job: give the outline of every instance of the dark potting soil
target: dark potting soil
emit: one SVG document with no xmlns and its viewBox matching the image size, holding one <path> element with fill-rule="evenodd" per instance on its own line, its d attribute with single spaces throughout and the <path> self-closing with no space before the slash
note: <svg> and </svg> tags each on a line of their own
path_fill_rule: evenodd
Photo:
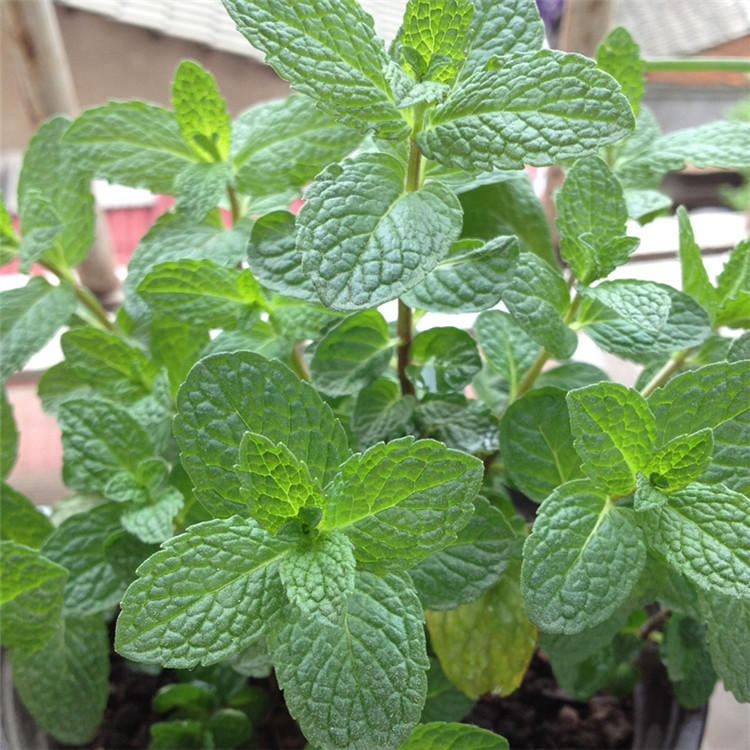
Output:
<svg viewBox="0 0 750 750">
<path fill-rule="evenodd" d="M 508 740 L 512 750 L 592 749 L 599 750 L 631 747 L 633 733 L 633 704 L 630 698 L 621 699 L 610 696 L 598 696 L 586 703 L 571 700 L 558 689 L 548 662 L 543 656 L 535 655 L 522 684 L 511 696 L 504 698 L 487 696 L 479 700 L 465 721 L 503 735 Z M 149 729 L 151 724 L 165 718 L 151 710 L 151 699 L 163 685 L 176 681 L 171 669 L 153 675 L 133 670 L 123 659 L 113 652 L 111 658 L 110 694 L 103 720 L 94 739 L 87 747 L 93 750 L 122 750 L 147 748 L 150 740 Z M 303 750 L 306 742 L 296 723 L 289 714 L 275 680 L 273 674 L 267 680 L 249 680 L 269 693 L 269 711 L 262 720 L 254 725 L 254 736 L 242 750 Z"/>
</svg>

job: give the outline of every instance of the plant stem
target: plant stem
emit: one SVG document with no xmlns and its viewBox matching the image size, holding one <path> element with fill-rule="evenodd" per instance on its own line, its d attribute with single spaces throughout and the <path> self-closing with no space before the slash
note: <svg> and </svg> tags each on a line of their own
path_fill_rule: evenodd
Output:
<svg viewBox="0 0 750 750">
<path fill-rule="evenodd" d="M 705 71 L 738 72 L 750 73 L 750 61 L 746 58 L 726 58 L 696 57 L 698 58 L 674 59 L 665 58 L 644 61 L 646 71 Z"/>
<path fill-rule="evenodd" d="M 227 192 L 229 199 L 231 208 L 232 224 L 236 224 L 241 217 L 241 212 L 239 200 L 235 189 L 231 185 L 227 185 Z"/>
<path fill-rule="evenodd" d="M 672 357 L 640 391 L 641 395 L 645 398 L 649 396 L 654 390 L 666 382 L 670 376 L 678 370 L 683 364 L 694 348 L 691 348 L 678 353 Z"/>
<path fill-rule="evenodd" d="M 638 632 L 640 637 L 644 640 L 647 640 L 653 632 L 661 629 L 663 625 L 672 615 L 672 611 L 669 609 L 663 609 L 650 616 L 640 627 Z"/>
<path fill-rule="evenodd" d="M 296 346 L 292 348 L 291 357 L 291 364 L 293 369 L 300 379 L 309 381 L 310 377 L 306 365 L 299 352 Z"/>
<path fill-rule="evenodd" d="M 414 395 L 415 391 L 414 386 L 406 374 L 406 369 L 410 361 L 410 347 L 412 339 L 412 309 L 399 300 L 398 305 L 397 334 L 400 341 L 397 351 L 397 368 L 402 394 L 407 395 Z"/>
</svg>

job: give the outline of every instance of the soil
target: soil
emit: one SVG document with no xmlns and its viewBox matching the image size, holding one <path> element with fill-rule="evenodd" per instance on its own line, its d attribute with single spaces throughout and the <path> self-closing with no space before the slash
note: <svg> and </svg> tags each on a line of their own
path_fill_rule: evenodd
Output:
<svg viewBox="0 0 750 750">
<path fill-rule="evenodd" d="M 535 655 L 521 687 L 506 699 L 487 696 L 479 700 L 465 721 L 501 734 L 508 740 L 512 750 L 550 750 L 560 748 L 605 750 L 631 747 L 633 733 L 633 703 L 631 698 L 620 699 L 610 696 L 597 696 L 587 704 L 569 699 L 557 686 L 548 663 L 543 656 Z M 110 694 L 103 721 L 94 740 L 86 747 L 92 750 L 122 750 L 148 748 L 150 724 L 165 717 L 150 710 L 152 697 L 163 685 L 176 681 L 171 669 L 154 675 L 133 671 L 122 658 L 112 652 Z M 283 697 L 272 674 L 267 680 L 249 680 L 268 691 L 270 702 L 268 714 L 254 726 L 254 736 L 249 746 L 241 750 L 302 750 L 306 745 L 305 739 L 284 705 Z"/>
</svg>

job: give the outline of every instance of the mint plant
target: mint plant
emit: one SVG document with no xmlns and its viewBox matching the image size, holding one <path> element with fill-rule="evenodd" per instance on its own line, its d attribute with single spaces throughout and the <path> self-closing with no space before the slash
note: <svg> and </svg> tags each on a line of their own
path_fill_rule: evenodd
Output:
<svg viewBox="0 0 750 750">
<path fill-rule="evenodd" d="M 705 703 L 718 676 L 740 701 L 750 696 L 750 370 L 750 240 L 739 242 L 715 283 L 708 277 L 685 210 L 678 208 L 682 290 L 654 281 L 607 277 L 637 249 L 626 219 L 646 222 L 672 205 L 658 187 L 663 175 L 686 165 L 750 168 L 750 126 L 737 120 L 663 134 L 641 101 L 644 64 L 624 28 L 609 34 L 595 60 L 542 48 L 543 27 L 533 0 L 408 0 L 401 31 L 387 50 L 356 0 L 223 0 L 239 29 L 298 93 L 251 108 L 232 122 L 212 76 L 190 61 L 178 66 L 170 110 L 141 102 L 114 102 L 42 125 L 26 151 L 18 193 L 21 239 L 4 209 L 0 217 L 2 259 L 47 271 L 1 296 L 2 379 L 17 371 L 62 327 L 63 360 L 41 376 L 38 396 L 62 428 L 65 484 L 75 493 L 57 504 L 50 522 L 22 494 L 2 484 L 2 632 L 20 696 L 43 728 L 65 743 L 90 741 L 106 704 L 108 669 L 107 619 L 117 615 L 115 649 L 127 659 L 188 670 L 212 665 L 246 676 L 274 671 L 290 711 L 313 746 L 321 748 L 504 748 L 505 739 L 459 722 L 480 694 L 509 694 L 519 685 L 537 643 L 548 655 L 563 690 L 583 701 L 605 686 L 633 687 L 639 650 L 657 640 L 678 700 L 688 707 Z M 175 195 L 175 208 L 155 221 L 130 260 L 123 303 L 113 320 L 77 281 L 73 269 L 90 247 L 94 226 L 89 181 L 94 177 Z M 232 697 L 184 682 L 155 701 L 183 712 L 153 729 L 154 743 L 241 742 L 250 721 L 218 708 Z M 522 170 L 561 162 L 567 175 L 556 200 L 560 263 L 542 208 Z M 572 360 L 582 331 L 608 352 L 643 365 L 635 388 L 620 384 L 592 365 Z M 450 326 L 414 331 L 424 312 L 477 313 L 471 332 Z M 3 478 L 13 466 L 18 435 L 5 393 L 2 402 Z M 515 509 L 509 489 L 539 504 L 532 527 Z M 398 319 L 389 321 L 377 306 L 395 300 Z M 296 217 L 287 207 L 303 191 L 304 205 Z"/>
</svg>

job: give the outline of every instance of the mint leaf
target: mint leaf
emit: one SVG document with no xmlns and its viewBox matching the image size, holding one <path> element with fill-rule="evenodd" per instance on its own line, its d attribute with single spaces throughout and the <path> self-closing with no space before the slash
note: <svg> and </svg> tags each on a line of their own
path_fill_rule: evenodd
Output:
<svg viewBox="0 0 750 750">
<path fill-rule="evenodd" d="M 579 458 L 574 447 L 565 391 L 552 387 L 543 387 L 534 390 L 512 403 L 503 416 L 500 425 L 500 447 L 506 473 L 511 482 L 528 497 L 539 503 L 559 486 L 567 481 L 584 477 Z"/>
<path fill-rule="evenodd" d="M 247 512 L 246 494 L 235 471 L 240 442 L 246 431 L 259 432 L 275 444 L 283 442 L 295 456 L 306 464 L 312 477 L 324 484 L 330 481 L 349 452 L 345 432 L 329 408 L 309 384 L 301 381 L 280 362 L 271 362 L 249 351 L 208 356 L 194 366 L 177 394 L 178 413 L 174 421 L 173 430 L 181 451 L 181 460 L 194 485 L 197 497 L 213 515 L 220 516 Z"/>
<path fill-rule="evenodd" d="M 454 687 L 445 675 L 436 659 L 431 656 L 429 670 L 427 675 L 428 681 L 427 695 L 420 721 L 424 723 L 441 720 L 450 721 L 459 721 L 467 715 L 475 703 Z"/>
<path fill-rule="evenodd" d="M 710 282 L 702 260 L 700 249 L 695 240 L 689 217 L 683 205 L 679 206 L 676 212 L 679 226 L 679 240 L 680 262 L 682 274 L 682 285 L 683 291 L 689 294 L 703 306 L 708 312 L 712 322 L 715 323 L 716 313 L 719 302 L 717 291 Z"/>
<path fill-rule="evenodd" d="M 188 60 L 183 60 L 177 68 L 172 86 L 172 104 L 176 120 L 183 138 L 201 158 L 217 162 L 225 160 L 229 154 L 230 132 L 230 119 L 226 109 L 226 104 L 219 92 L 213 76 L 196 63 Z"/>
<path fill-rule="evenodd" d="M 305 203 L 298 216 L 298 248 L 303 254 L 304 270 L 311 278 L 323 302 L 332 309 L 349 310 L 368 308 L 397 297 L 420 281 L 447 255 L 461 228 L 461 208 L 456 196 L 439 182 L 431 182 L 413 193 L 404 190 L 405 166 L 386 154 L 362 153 L 339 164 L 327 167 L 305 193 Z"/>
<path fill-rule="evenodd" d="M 513 277 L 503 293 L 503 301 L 514 318 L 529 336 L 553 356 L 559 359 L 564 359 L 571 356 L 577 345 L 577 335 L 566 326 L 562 318 L 570 307 L 570 297 L 566 283 L 554 268 L 533 253 L 523 252 L 519 256 L 518 263 Z"/>
<path fill-rule="evenodd" d="M 626 495 L 634 490 L 636 472 L 649 462 L 657 436 L 654 416 L 645 400 L 637 391 L 613 382 L 603 382 L 569 392 L 566 396 L 575 448 L 581 459 L 581 468 L 599 488 L 610 493 Z"/>
<path fill-rule="evenodd" d="M 71 399 L 62 404 L 58 413 L 58 421 L 62 432 L 63 454 L 63 478 L 67 486 L 76 489 L 103 492 L 113 473 L 120 471 L 135 474 L 139 462 L 152 456 L 154 451 L 149 435 L 136 421 L 127 409 L 114 403 L 98 399 Z"/>
<path fill-rule="evenodd" d="M 648 543 L 679 571 L 703 588 L 732 596 L 747 597 L 750 593 L 750 499 L 721 485 L 692 484 L 668 496 L 668 504 L 657 511 L 650 510 L 643 514 L 643 529 Z"/>
<path fill-rule="evenodd" d="M 157 662 L 165 666 L 184 667 L 214 663 L 241 651 L 262 633 L 266 617 L 283 605 L 285 598 L 278 574 L 278 560 L 288 551 L 288 544 L 274 539 L 250 519 L 234 517 L 194 524 L 188 531 L 165 542 L 161 550 L 150 557 L 138 568 L 138 578 L 128 589 L 122 602 L 117 624 L 115 647 L 122 655 L 138 661 Z M 180 594 L 175 596 L 175 585 Z"/>
<path fill-rule="evenodd" d="M 343 623 L 334 625 L 306 617 L 297 607 L 288 606 L 269 635 L 269 645 L 278 680 L 291 714 L 298 722 L 307 739 L 318 746 L 351 750 L 370 750 L 374 747 L 395 747 L 405 740 L 419 719 L 425 698 L 427 683 L 425 672 L 429 664 L 426 655 L 422 608 L 406 573 L 390 574 L 381 577 L 360 570 L 357 574 L 355 588 L 348 598 Z"/>
<path fill-rule="evenodd" d="M 17 254 L 20 240 L 12 225 L 11 219 L 4 202 L 2 192 L 0 192 L 0 266 L 10 262 Z"/>
<path fill-rule="evenodd" d="M 527 611 L 532 622 L 545 631 L 571 634 L 590 628 L 606 620 L 629 595 L 646 562 L 646 548 L 632 510 L 615 505 L 587 480 L 575 480 L 560 486 L 539 507 L 533 529 L 524 546 L 521 582 Z"/>
<path fill-rule="evenodd" d="M 464 388 L 481 368 L 481 362 L 475 341 L 466 330 L 449 327 L 436 327 L 419 333 L 413 338 L 410 348 L 411 362 L 406 369 L 407 374 L 417 387 L 432 393 L 451 392 L 462 392 Z"/>
<path fill-rule="evenodd" d="M 22 240 L 22 270 L 28 270 L 32 262 L 47 252 L 47 258 L 72 266 L 77 265 L 87 254 L 94 240 L 94 203 L 85 169 L 63 137 L 70 124 L 70 119 L 58 116 L 44 123 L 35 133 L 26 149 L 18 183 L 18 208 Z M 47 231 L 49 243 L 47 248 L 29 255 L 28 238 L 38 231 Z"/>
<path fill-rule="evenodd" d="M 743 360 L 750 360 L 750 330 L 735 339 L 733 339 L 726 357 L 727 361 L 731 362 Z"/>
<path fill-rule="evenodd" d="M 645 475 L 639 472 L 636 476 L 636 490 L 634 496 L 633 506 L 636 511 L 645 511 L 651 509 L 659 508 L 666 504 L 667 500 L 667 496 L 663 491 L 664 487 L 661 486 L 664 482 L 660 475 L 656 473 L 649 475 Z"/>
<path fill-rule="evenodd" d="M 519 582 L 519 563 L 514 561 L 497 584 L 488 590 L 476 601 L 445 612 L 427 611 L 425 615 L 431 643 L 448 678 L 464 693 L 474 699 L 487 692 L 507 696 L 520 684 L 536 645 L 537 630 L 526 618 Z"/>
<path fill-rule="evenodd" d="M 483 405 L 468 399 L 461 393 L 427 394 L 418 406 L 415 415 L 417 423 L 423 434 L 430 436 L 444 443 L 449 447 L 469 453 L 490 454 L 499 449 L 498 432 L 499 423 L 496 417 Z"/>
<path fill-rule="evenodd" d="M 453 244 L 447 257 L 438 264 L 421 282 L 401 296 L 405 304 L 432 312 L 474 312 L 492 307 L 497 304 L 514 268 L 518 253 L 518 242 L 516 237 L 501 236 L 483 243 L 478 240 L 460 240 Z"/>
<path fill-rule="evenodd" d="M 727 325 L 734 328 L 741 328 L 750 326 L 750 240 L 743 240 L 731 251 L 729 259 L 717 280 L 719 307 L 716 319 L 716 325 Z"/>
<path fill-rule="evenodd" d="M 63 141 L 72 148 L 73 159 L 80 170 L 109 181 L 135 187 L 144 187 L 156 193 L 171 193 L 174 179 L 184 168 L 197 159 L 196 154 L 182 136 L 173 114 L 159 106 L 138 101 L 120 102 L 113 101 L 103 106 L 87 109 L 77 118 L 66 132 Z"/>
<path fill-rule="evenodd" d="M 72 286 L 64 281 L 54 287 L 41 277 L 35 276 L 30 279 L 25 287 L 0 292 L 0 381 L 5 381 L 12 374 L 23 367 L 33 354 L 43 347 L 61 326 L 66 324 L 75 309 L 76 302 Z"/>
<path fill-rule="evenodd" d="M 0 517 L 2 521 L 0 528 L 0 539 L 12 541 L 33 548 L 38 548 L 53 530 L 53 526 L 47 517 L 26 496 L 0 481 Z"/>
<path fill-rule="evenodd" d="M 183 495 L 176 488 L 165 488 L 152 496 L 146 503 L 126 508 L 121 515 L 121 526 L 142 542 L 149 544 L 160 543 L 172 537 L 174 533 L 174 522 L 184 505 Z"/>
<path fill-rule="evenodd" d="M 608 376 L 604 371 L 593 365 L 584 362 L 570 361 L 544 371 L 539 376 L 536 381 L 536 387 L 549 386 L 560 388 L 566 391 L 607 380 Z"/>
<path fill-rule="evenodd" d="M 534 253 L 554 267 L 559 263 L 553 247 L 548 222 L 541 203 L 526 173 L 510 173 L 513 177 L 501 180 L 496 177 L 492 184 L 484 185 L 460 194 L 459 198 L 464 212 L 462 236 L 490 241 L 502 235 L 514 235 L 518 238 L 520 250 Z"/>
<path fill-rule="evenodd" d="M 288 555 L 281 560 L 279 570 L 288 599 L 299 608 L 305 617 L 321 619 L 335 625 L 340 622 L 345 611 L 347 600 L 355 587 L 355 559 L 350 540 L 343 534 L 335 531 L 320 536 L 308 543 L 304 542 L 289 551 Z"/>
<path fill-rule="evenodd" d="M 475 329 L 480 346 L 490 367 L 504 378 L 509 383 L 509 397 L 514 398 L 521 380 L 539 352 L 539 345 L 518 324 L 510 314 L 498 310 L 482 312 L 475 321 Z"/>
<path fill-rule="evenodd" d="M 314 0 L 304 8 L 288 4 L 278 4 L 269 0 L 223 0 L 224 6 L 242 34 L 257 48 L 266 53 L 266 61 L 283 78 L 290 81 L 295 90 L 313 97 L 319 105 L 344 124 L 364 130 L 371 130 L 381 137 L 397 139 L 404 137 L 409 127 L 396 108 L 383 72 L 387 59 L 382 40 L 375 35 L 372 18 L 353 0 L 339 0 L 335 7 L 335 16 L 330 15 L 331 8 L 321 0 Z"/>
<path fill-rule="evenodd" d="M 18 438 L 18 434 L 13 415 L 13 409 L 8 400 L 5 385 L 0 390 L 0 478 L 4 479 L 9 474 L 15 463 L 17 458 Z"/>
<path fill-rule="evenodd" d="M 501 736 L 482 728 L 466 724 L 443 722 L 432 722 L 425 724 L 421 724 L 414 728 L 408 740 L 398 750 L 508 750 L 509 746 L 507 740 Z"/>
<path fill-rule="evenodd" d="M 597 69 L 593 62 L 579 55 L 550 50 L 543 50 L 535 54 L 519 54 L 499 59 L 490 69 L 478 69 L 462 80 L 445 103 L 438 105 L 431 113 L 429 127 L 417 134 L 417 141 L 426 156 L 448 165 L 481 170 L 520 168 L 525 164 L 542 166 L 592 153 L 600 146 L 620 139 L 633 129 L 635 123 L 629 103 L 619 92 L 619 86 L 610 76 Z M 566 132 L 565 139 L 558 136 L 559 132 Z"/>
<path fill-rule="evenodd" d="M 175 396 L 179 386 L 184 380 L 190 368 L 197 360 L 207 347 L 214 339 L 210 339 L 208 330 L 200 330 L 186 322 L 166 316 L 158 316 L 153 319 L 149 328 L 149 343 L 153 361 L 167 371 L 171 395 Z M 251 348 L 248 346 L 236 346 L 232 349 Z"/>
<path fill-rule="evenodd" d="M 381 440 L 385 440 L 394 436 L 405 427 L 413 414 L 415 403 L 414 396 L 402 396 L 399 384 L 385 377 L 380 377 L 362 389 L 357 396 L 352 413 L 351 426 L 361 445 L 366 448 Z"/>
<path fill-rule="evenodd" d="M 709 464 L 714 447 L 712 430 L 705 428 L 695 433 L 677 436 L 659 449 L 651 458 L 644 469 L 644 475 L 649 476 L 652 484 L 664 492 L 671 492 L 685 487 L 700 476 Z"/>
<path fill-rule="evenodd" d="M 247 248 L 247 255 L 250 268 L 258 280 L 266 287 L 281 294 L 311 302 L 318 302 L 318 295 L 311 281 L 302 269 L 302 252 L 296 247 L 295 216 L 288 211 L 277 211 L 265 215 L 255 221 Z"/>
<path fill-rule="evenodd" d="M 300 509 L 311 505 L 322 506 L 324 501 L 319 485 L 311 478 L 307 466 L 301 461 L 282 443 L 275 444 L 265 436 L 251 432 L 245 432 L 239 447 L 239 467 L 249 483 L 247 490 L 247 503 L 250 514 L 265 529 L 275 534 L 283 525 L 286 519 L 296 517 Z"/>
<path fill-rule="evenodd" d="M 67 518 L 45 541 L 40 551 L 44 556 L 64 567 L 70 572 L 65 588 L 64 611 L 66 615 L 82 616 L 105 611 L 117 604 L 124 590 L 124 585 L 118 573 L 109 563 L 105 554 L 105 546 L 110 536 L 121 530 L 120 521 L 121 506 L 114 503 L 108 503 Z"/>
<path fill-rule="evenodd" d="M 274 306 L 269 315 L 269 321 L 274 331 L 292 343 L 301 342 L 308 339 L 317 338 L 335 321 L 342 318 L 343 314 L 331 311 L 319 304 L 313 304 L 295 299 L 280 298 L 276 297 L 274 301 Z"/>
<path fill-rule="evenodd" d="M 100 616 L 83 618 L 66 617 L 60 624 L 54 636 L 43 649 L 32 653 L 24 650 L 14 650 L 10 653 L 14 684 L 23 702 L 41 728 L 62 742 L 74 745 L 86 744 L 92 740 L 101 721 L 107 701 L 109 676 L 109 650 L 106 623 Z"/>
<path fill-rule="evenodd" d="M 343 125 L 319 108 L 314 100 L 298 93 L 283 99 L 261 103 L 241 113 L 232 125 L 232 159 L 235 169 L 235 188 L 242 193 L 258 196 L 284 192 L 289 189 L 300 190 L 326 165 L 340 160 L 352 152 L 362 140 L 362 132 Z"/>
<path fill-rule="evenodd" d="M 237 325 L 238 319 L 263 300 L 263 293 L 249 270 L 239 271 L 208 260 L 182 259 L 178 261 L 161 263 L 153 267 L 140 283 L 136 290 L 156 312 L 160 316 L 164 315 L 186 320 L 197 327 L 221 328 L 231 328 Z"/>
<path fill-rule="evenodd" d="M 560 234 L 561 253 L 580 282 L 586 284 L 607 276 L 614 268 L 627 262 L 631 254 L 638 244 L 638 239 L 625 236 L 628 213 L 621 186 L 605 162 L 597 156 L 577 160 L 568 172 L 562 186 L 555 196 L 555 204 L 557 211 L 556 225 Z"/>
<path fill-rule="evenodd" d="M 4 646 L 19 648 L 29 652 L 40 649 L 54 634 L 61 616 L 65 583 L 68 573 L 64 568 L 45 557 L 37 551 L 15 541 L 3 540 L 0 544 L 0 556 L 3 574 L 0 580 L 0 640 Z"/>
<path fill-rule="evenodd" d="M 424 609 L 447 610 L 477 600 L 485 590 L 497 583 L 509 564 L 518 547 L 518 537 L 500 512 L 484 498 L 480 496 L 474 500 L 475 511 L 468 523 L 459 532 L 454 542 L 441 550 L 434 552 L 409 570 Z"/>
<path fill-rule="evenodd" d="M 408 567 L 449 544 L 468 521 L 473 511 L 472 503 L 481 483 L 482 465 L 478 459 L 450 449 L 432 440 L 415 440 L 410 436 L 385 444 L 379 443 L 361 454 L 355 454 L 339 467 L 333 479 L 324 489 L 327 498 L 319 528 L 323 530 L 339 528 L 352 540 L 358 561 L 371 565 L 373 569 L 382 571 Z"/>
<path fill-rule="evenodd" d="M 387 322 L 377 310 L 365 310 L 346 317 L 329 330 L 317 343 L 310 365 L 310 372 L 313 384 L 318 390 L 331 396 L 338 396 L 356 393 L 384 372 L 388 366 L 393 352 L 393 341 L 389 338 Z"/>
<path fill-rule="evenodd" d="M 621 27 L 616 27 L 609 32 L 602 43 L 598 46 L 596 57 L 598 67 L 610 74 L 618 81 L 635 114 L 638 114 L 644 90 L 644 82 L 645 64 L 640 57 L 640 48 L 625 28 Z"/>
<path fill-rule="evenodd" d="M 231 178 L 230 170 L 224 162 L 210 163 L 200 162 L 191 164 L 183 169 L 175 178 L 173 192 L 176 200 L 175 208 L 182 216 L 186 216 L 197 222 L 202 221 L 210 211 L 220 203 L 225 194 Z"/>
<path fill-rule="evenodd" d="M 629 218 L 637 221 L 642 224 L 645 224 L 671 208 L 673 202 L 670 197 L 654 189 L 644 189 L 626 188 L 623 193 L 626 203 Z"/>
</svg>

